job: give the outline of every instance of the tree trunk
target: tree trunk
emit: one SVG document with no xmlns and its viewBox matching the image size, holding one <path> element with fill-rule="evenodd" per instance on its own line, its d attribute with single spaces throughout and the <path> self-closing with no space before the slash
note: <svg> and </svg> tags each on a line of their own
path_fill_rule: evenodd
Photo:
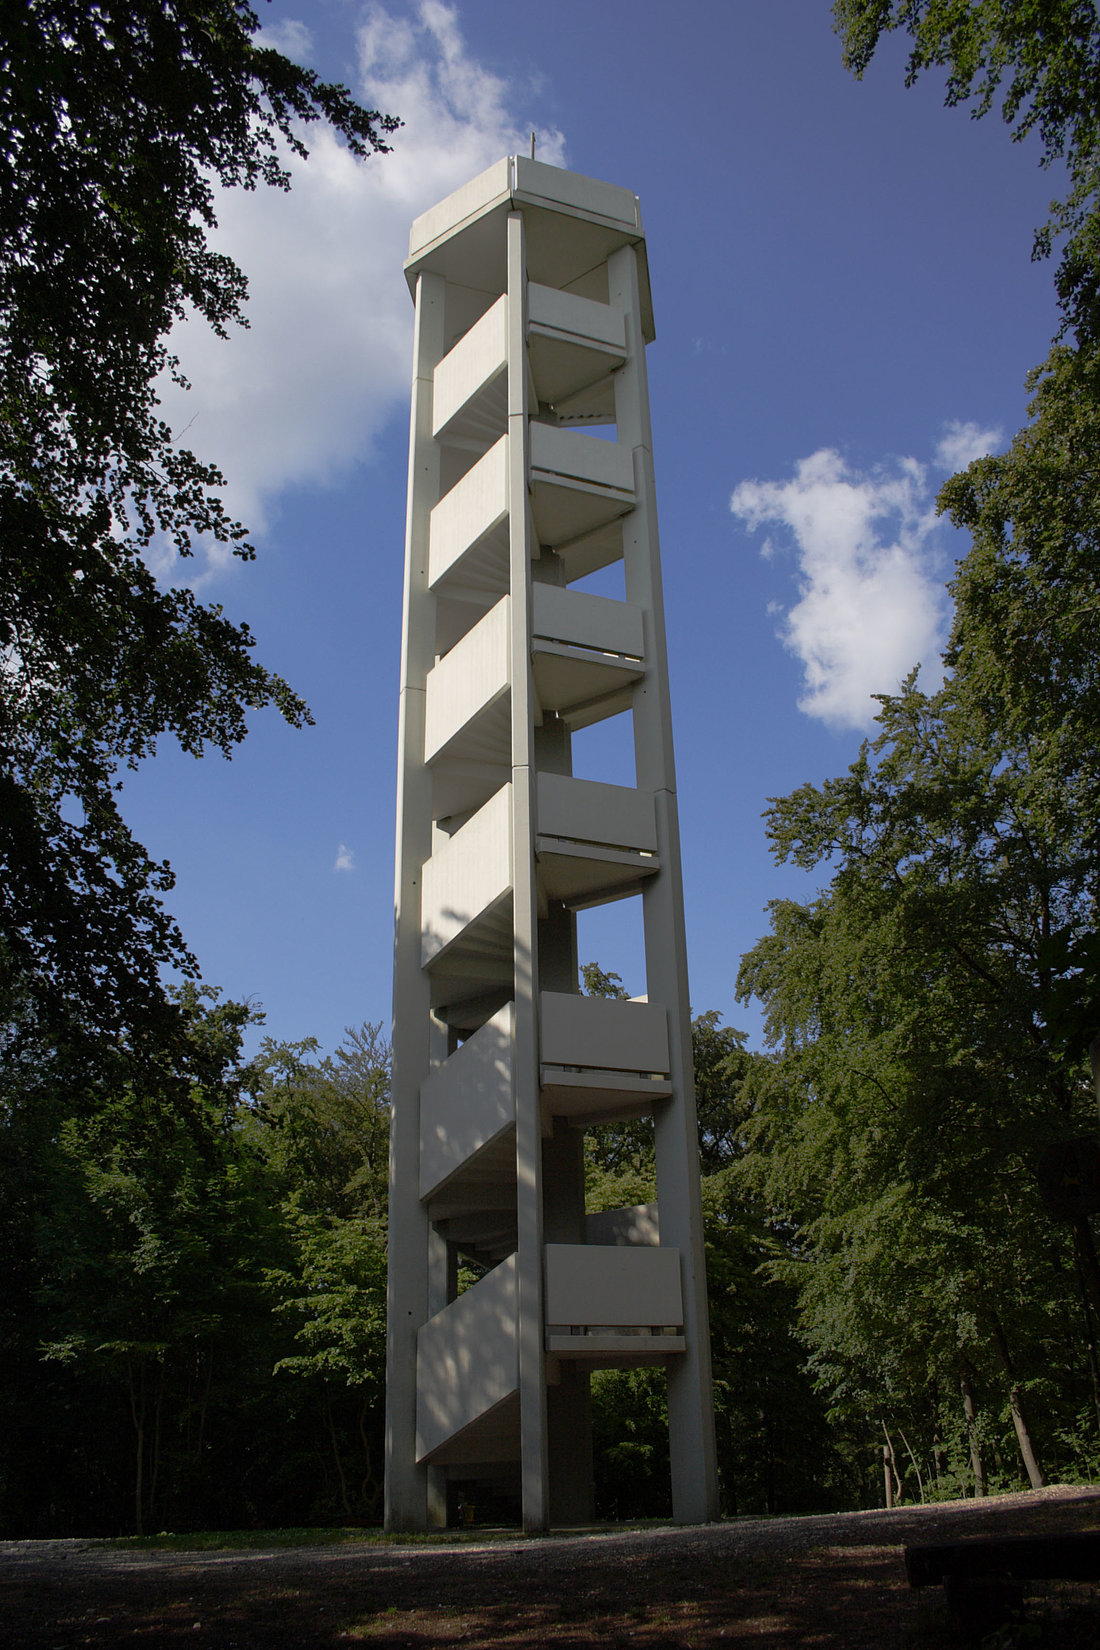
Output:
<svg viewBox="0 0 1100 1650">
<path fill-rule="evenodd" d="M 1090 1225 L 1086 1217 L 1073 1225 L 1073 1249 L 1083 1315 L 1089 1368 L 1098 1427 L 1100 1427 L 1100 1358 L 1098 1354 L 1093 1309 L 1100 1313 L 1100 1302 L 1093 1293 L 1100 1278 L 1100 1272 Z"/>
<path fill-rule="evenodd" d="M 135 1474 L 134 1487 L 135 1533 L 139 1537 L 144 1534 L 144 1414 L 145 1410 L 144 1391 L 144 1362 L 141 1367 L 140 1382 L 136 1382 L 132 1361 L 127 1357 L 127 1370 L 132 1421 L 135 1429 Z"/>
<path fill-rule="evenodd" d="M 975 1498 L 984 1498 L 987 1494 L 987 1478 L 977 1433 L 976 1412 L 971 1385 L 967 1375 L 963 1374 L 960 1377 L 960 1389 L 962 1398 L 971 1463 L 975 1486 Z"/>
<path fill-rule="evenodd" d="M 1031 1488 L 1042 1488 L 1046 1482 L 1033 1447 L 1006 1339 L 997 1313 L 992 1313 L 990 1319 L 993 1344 L 997 1360 L 1007 1380 L 1009 1404 L 1021 1456 Z"/>
<path fill-rule="evenodd" d="M 325 1412 L 328 1423 L 334 1459 L 340 1484 L 341 1498 L 344 1511 L 348 1517 L 352 1517 L 352 1508 L 349 1499 L 346 1478 L 340 1455 L 338 1439 L 330 1400 L 326 1396 L 325 1403 Z"/>
<path fill-rule="evenodd" d="M 917 1481 L 921 1505 L 925 1504 L 925 1495 L 922 1476 L 918 1462 L 904 1432 L 899 1427 L 899 1434 L 906 1451 L 913 1465 Z"/>
<path fill-rule="evenodd" d="M 157 1393 L 154 1412 L 153 1448 L 148 1496 L 148 1506 L 151 1517 L 155 1509 L 158 1486 L 161 1455 L 161 1436 L 164 1392 L 165 1388 L 165 1359 L 162 1354 L 159 1368 Z"/>
<path fill-rule="evenodd" d="M 1078 1275 L 1087 1309 L 1100 1316 L 1100 1266 L 1088 1216 L 1084 1215 L 1073 1222 L 1072 1228 L 1074 1252 Z"/>
<path fill-rule="evenodd" d="M 213 1346 L 211 1345 L 207 1361 L 207 1367 L 202 1399 L 199 1414 L 199 1422 L 197 1440 L 195 1451 L 196 1456 L 201 1456 L 203 1447 L 212 1381 L 214 1354 Z"/>
<path fill-rule="evenodd" d="M 895 1452 L 885 1421 L 881 1422 L 886 1441 L 883 1447 L 883 1460 L 886 1507 L 890 1509 L 901 1502 L 901 1481 L 898 1473 Z"/>
<path fill-rule="evenodd" d="M 944 1443 L 940 1405 L 940 1396 L 938 1390 L 935 1397 L 932 1442 L 932 1453 L 937 1489 L 939 1489 L 949 1470 L 949 1461 Z"/>
</svg>

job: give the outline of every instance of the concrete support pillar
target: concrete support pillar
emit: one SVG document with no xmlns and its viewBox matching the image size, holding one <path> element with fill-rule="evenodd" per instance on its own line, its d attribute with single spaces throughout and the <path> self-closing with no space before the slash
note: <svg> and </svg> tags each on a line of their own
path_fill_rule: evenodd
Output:
<svg viewBox="0 0 1100 1650">
<path fill-rule="evenodd" d="M 528 380 L 526 350 L 526 265 L 523 215 L 513 211 L 507 219 L 507 392 L 509 551 L 511 614 L 511 727 L 515 1002 L 515 1094 L 516 1116 L 518 1353 L 523 1527 L 529 1534 L 547 1529 L 549 1518 L 549 1481 L 544 1359 L 542 1272 L 543 1222 L 541 1127 L 539 1100 L 537 892 L 533 848 L 535 831 L 534 730 L 529 640 L 531 632 L 531 527 L 527 493 L 528 455 Z"/>
<path fill-rule="evenodd" d="M 399 734 L 392 1100 L 389 1176 L 388 1311 L 385 1521 L 388 1529 L 423 1529 L 428 1517 L 428 1476 L 415 1460 L 416 1390 L 407 1373 L 415 1368 L 417 1331 L 429 1315 L 429 1223 L 416 1189 L 420 1150 L 418 1091 L 429 1069 L 432 1031 L 429 982 L 421 966 L 420 895 L 421 868 L 432 852 L 432 780 L 425 762 L 425 682 L 433 661 L 434 600 L 428 587 L 429 509 L 439 490 L 440 450 L 432 435 L 433 372 L 444 353 L 445 281 L 428 272 L 417 279 L 407 514 Z"/>
<path fill-rule="evenodd" d="M 668 1363 L 668 1396 L 674 1518 L 683 1523 L 706 1522 L 718 1517 L 718 1493 L 697 1131 L 675 774 L 649 404 L 636 251 L 626 246 L 609 259 L 609 296 L 625 313 L 629 358 L 616 380 L 616 407 L 619 437 L 633 447 L 637 504 L 623 524 L 626 596 L 647 615 L 647 676 L 634 690 L 635 757 L 638 787 L 654 794 L 661 874 L 645 883 L 643 900 L 648 995 L 669 1008 L 670 1069 L 675 1103 L 656 1112 L 655 1139 L 662 1243 L 679 1249 L 683 1260 L 685 1355 Z"/>
</svg>

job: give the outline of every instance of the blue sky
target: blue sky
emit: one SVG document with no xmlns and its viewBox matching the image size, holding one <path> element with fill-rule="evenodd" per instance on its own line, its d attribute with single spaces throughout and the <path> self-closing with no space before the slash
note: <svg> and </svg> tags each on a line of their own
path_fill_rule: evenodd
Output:
<svg viewBox="0 0 1100 1650">
<path fill-rule="evenodd" d="M 261 714 L 235 760 L 185 758 L 168 745 L 125 788 L 126 817 L 154 856 L 170 859 L 179 880 L 169 901 L 211 984 L 264 1006 L 269 1035 L 336 1046 L 346 1025 L 390 1019 L 395 758 L 411 318 L 401 267 L 412 217 L 537 131 L 539 157 L 636 190 L 646 228 L 658 332 L 649 360 L 681 817 L 692 1002 L 759 1036 L 757 1011 L 733 1002 L 739 955 L 766 931 L 768 899 L 811 896 L 813 879 L 771 863 L 760 817 L 767 798 L 845 770 L 872 724 L 874 691 L 890 691 L 919 659 L 932 683 L 949 608 L 943 585 L 965 543 L 933 514 L 936 487 L 959 462 L 1006 441 L 1025 417 L 1024 371 L 1044 356 L 1056 324 L 1050 266 L 1030 263 L 1031 237 L 1057 184 L 998 122 L 944 109 L 938 83 L 904 88 L 904 43 L 891 40 L 862 84 L 844 71 L 826 0 L 561 0 L 517 6 L 510 0 L 279 0 L 258 8 L 275 44 L 405 121 L 390 155 L 359 164 L 321 133 L 289 194 L 223 195 L 218 239 L 251 277 L 251 329 L 225 344 L 184 325 L 176 342 L 194 388 L 164 404 L 172 425 L 227 473 L 229 500 L 254 528 L 259 560 L 249 566 L 198 557 L 186 576 L 256 633 L 259 656 L 307 697 L 318 725 L 298 733 Z M 582 917 L 581 950 L 643 991 L 635 901 Z M 614 733 L 580 760 L 613 781 L 618 757 Z"/>
</svg>

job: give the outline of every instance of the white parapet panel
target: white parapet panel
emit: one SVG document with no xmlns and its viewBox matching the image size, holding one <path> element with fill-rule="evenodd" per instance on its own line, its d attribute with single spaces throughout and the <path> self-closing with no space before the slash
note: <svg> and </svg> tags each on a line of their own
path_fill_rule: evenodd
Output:
<svg viewBox="0 0 1100 1650">
<path fill-rule="evenodd" d="M 471 558 L 507 516 L 507 436 L 502 436 L 440 501 L 431 511 L 429 530 L 429 585 L 434 588 L 447 576 L 461 580 L 465 572 L 463 563 Z"/>
<path fill-rule="evenodd" d="M 623 314 L 611 306 L 530 281 L 528 286 L 529 326 L 546 328 L 597 344 L 621 355 L 625 354 L 625 327 Z"/>
<path fill-rule="evenodd" d="M 589 299 L 607 300 L 606 260 L 616 249 L 631 243 L 638 248 L 641 327 L 647 341 L 654 336 L 647 263 L 637 196 L 626 190 L 520 156 L 500 161 L 415 220 L 411 229 L 406 274 L 413 291 L 418 273 L 431 271 L 462 287 L 487 292 L 502 290 L 505 279 L 508 212 L 519 205 L 525 219 L 529 279 L 558 288 L 578 287 Z"/>
<path fill-rule="evenodd" d="M 543 772 L 537 779 L 537 831 L 539 835 L 650 853 L 655 852 L 657 845 L 655 810 L 652 792 Z"/>
<path fill-rule="evenodd" d="M 505 596 L 429 671 L 426 682 L 425 725 L 425 759 L 428 763 L 449 745 L 474 718 L 500 700 L 509 690 L 509 597 Z"/>
<path fill-rule="evenodd" d="M 425 1080 L 420 1091 L 421 1121 L 420 1196 L 426 1199 L 471 1160 L 499 1139 L 515 1122 L 513 1079 L 513 1033 L 514 1005 L 508 1004 L 488 1021 Z"/>
<path fill-rule="evenodd" d="M 538 775 L 536 851 L 541 885 L 546 895 L 574 909 L 604 903 L 636 891 L 641 880 L 657 872 L 655 805 L 651 793 L 553 774 Z"/>
<path fill-rule="evenodd" d="M 506 363 L 507 317 L 507 295 L 502 295 L 449 352 L 435 369 L 433 388 L 433 434 L 439 436 L 468 402 L 505 371 Z"/>
<path fill-rule="evenodd" d="M 416 1459 L 422 1462 L 507 1399 L 519 1386 L 516 1341 L 516 1258 L 511 1255 L 420 1328 L 417 1339 L 417 1426 Z"/>
<path fill-rule="evenodd" d="M 626 360 L 624 315 L 606 304 L 531 282 L 528 288 L 529 314 L 528 357 L 539 402 L 552 406 L 560 421 L 614 422 L 614 389 L 611 376 Z"/>
<path fill-rule="evenodd" d="M 549 475 L 633 494 L 634 479 L 632 450 L 627 446 L 586 434 L 534 422 L 530 427 L 531 447 L 530 461 L 532 472 L 543 471 Z"/>
<path fill-rule="evenodd" d="M 541 992 L 541 1060 L 547 1065 L 663 1075 L 670 1072 L 667 1013 L 663 1005 L 584 996 L 567 993 Z"/>
<path fill-rule="evenodd" d="M 680 1328 L 683 1323 L 680 1253 L 678 1249 L 631 1245 L 549 1244 L 545 1246 L 545 1313 L 548 1327 L 605 1327 L 613 1329 Z"/>
<path fill-rule="evenodd" d="M 630 603 L 537 582 L 532 587 L 532 635 L 572 646 L 587 648 L 606 653 L 641 659 L 644 651 L 644 628 L 641 610 Z"/>
<path fill-rule="evenodd" d="M 660 1242 L 659 1207 L 656 1202 L 643 1205 L 630 1206 L 587 1214 L 585 1218 L 585 1235 L 587 1244 L 611 1246 L 658 1246 Z"/>
<path fill-rule="evenodd" d="M 414 220 L 410 228 L 409 255 L 413 260 L 442 236 L 452 234 L 466 221 L 477 216 L 490 206 L 507 197 L 512 183 L 512 162 L 509 157 L 497 162 Z"/>
<path fill-rule="evenodd" d="M 498 905 L 512 890 L 511 786 L 507 783 L 448 840 L 438 848 L 422 869 L 422 965 L 427 967 L 481 917 Z"/>
<path fill-rule="evenodd" d="M 522 156 L 513 158 L 515 194 L 519 197 L 562 204 L 576 211 L 622 225 L 641 236 L 641 219 L 637 196 L 627 189 Z"/>
<path fill-rule="evenodd" d="M 571 729 L 583 727 L 630 708 L 634 684 L 645 674 L 643 617 L 640 610 L 630 604 L 537 582 L 533 587 L 532 664 L 540 713 L 555 712 Z"/>
<path fill-rule="evenodd" d="M 632 451 L 628 447 L 594 436 L 535 421 L 530 426 L 530 480 L 533 515 L 539 542 L 557 548 L 589 535 L 629 511 L 635 504 Z"/>
</svg>

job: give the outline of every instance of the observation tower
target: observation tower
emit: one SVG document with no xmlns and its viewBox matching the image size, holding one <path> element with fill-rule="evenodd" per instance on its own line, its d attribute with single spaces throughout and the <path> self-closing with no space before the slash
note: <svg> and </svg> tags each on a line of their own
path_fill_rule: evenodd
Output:
<svg viewBox="0 0 1100 1650">
<path fill-rule="evenodd" d="M 591 1371 L 658 1364 L 667 1370 L 673 1517 L 688 1524 L 717 1517 L 713 1416 L 677 815 L 645 354 L 654 331 L 639 201 L 632 192 L 519 156 L 502 160 L 415 221 L 405 269 L 416 305 L 399 737 L 386 1441 L 386 1527 L 412 1531 L 446 1523 L 448 1483 L 488 1484 L 519 1497 L 527 1531 L 592 1519 Z M 577 910 L 630 897 L 642 900 L 645 995 L 626 1002 L 578 994 Z M 658 1197 L 652 1206 L 585 1213 L 584 1132 L 642 1116 L 654 1118 Z M 633 786 L 574 776 L 573 737 L 614 717 L 633 746 Z"/>
</svg>

